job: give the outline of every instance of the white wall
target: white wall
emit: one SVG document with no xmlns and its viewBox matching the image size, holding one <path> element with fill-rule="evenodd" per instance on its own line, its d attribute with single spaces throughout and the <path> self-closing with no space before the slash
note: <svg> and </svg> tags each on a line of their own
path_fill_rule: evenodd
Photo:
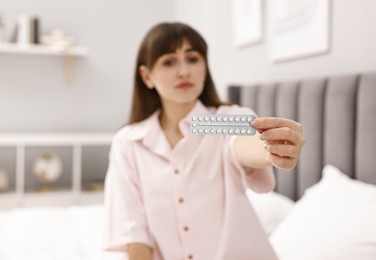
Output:
<svg viewBox="0 0 376 260">
<path fill-rule="evenodd" d="M 232 46 L 231 17 L 231 1 L 227 0 L 182 0 L 175 0 L 175 19 L 189 23 L 198 29 L 205 37 L 210 47 L 210 62 L 213 75 L 222 97 L 226 96 L 225 87 L 232 83 L 252 83 L 305 78 L 318 76 L 360 72 L 376 71 L 376 36 L 375 29 L 376 21 L 376 0 L 332 0 L 331 9 L 331 49 L 329 54 L 279 63 L 273 63 L 268 60 L 266 31 L 264 27 L 263 33 L 264 37 L 261 43 L 241 49 L 237 49 Z M 267 12 L 266 7 L 263 13 L 265 23 Z M 264 8 L 268 3 L 264 1 Z"/>
<path fill-rule="evenodd" d="M 188 22 L 203 34 L 210 46 L 209 53 L 211 69 L 221 95 L 225 98 L 225 87 L 232 83 L 247 83 L 262 82 L 355 72 L 376 71 L 376 35 L 373 28 L 376 23 L 376 0 L 333 0 L 332 9 L 332 42 L 330 54 L 274 64 L 267 59 L 267 38 L 259 44 L 236 50 L 232 45 L 231 18 L 231 0 L 140 0 L 134 1 L 114 0 L 110 1 L 98 0 L 69 0 L 59 1 L 37 0 L 0 0 L 0 11 L 6 25 L 8 38 L 18 15 L 22 13 L 40 15 L 43 34 L 49 32 L 54 28 L 61 28 L 70 34 L 79 38 L 79 43 L 91 49 L 88 57 L 77 60 L 74 71 L 74 80 L 71 86 L 64 85 L 63 59 L 56 57 L 26 56 L 0 54 L 0 132 L 17 131 L 116 131 L 127 119 L 130 105 L 135 57 L 138 45 L 147 30 L 156 22 L 173 19 Z M 268 13 L 264 9 L 264 17 Z"/>
<path fill-rule="evenodd" d="M 0 12 L 6 26 L 6 33 L 9 38 L 18 14 L 34 14 L 40 16 L 42 33 L 48 33 L 55 28 L 64 29 L 68 34 L 78 37 L 80 45 L 90 48 L 90 53 L 88 57 L 78 59 L 75 65 L 73 84 L 69 86 L 65 85 L 64 80 L 63 59 L 58 57 L 30 56 L 0 54 L 0 132 L 17 131 L 21 132 L 26 131 L 34 132 L 43 131 L 114 131 L 127 121 L 130 104 L 130 97 L 132 89 L 133 73 L 137 47 L 145 33 L 154 23 L 164 20 L 171 20 L 173 16 L 173 0 L 139 0 L 135 1 L 113 0 L 109 1 L 99 0 L 66 0 L 62 1 L 40 0 L 0 0 Z"/>
</svg>

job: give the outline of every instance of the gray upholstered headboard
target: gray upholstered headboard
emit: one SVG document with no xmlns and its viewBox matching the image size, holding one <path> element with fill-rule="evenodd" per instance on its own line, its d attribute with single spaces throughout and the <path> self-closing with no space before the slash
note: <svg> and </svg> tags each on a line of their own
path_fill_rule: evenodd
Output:
<svg viewBox="0 0 376 260">
<path fill-rule="evenodd" d="M 277 185 L 275 190 L 295 200 L 299 199 L 303 194 L 305 189 L 320 181 L 322 169 L 326 164 L 333 164 L 351 177 L 369 183 L 376 184 L 376 172 L 375 168 L 376 158 L 376 73 L 367 73 L 312 79 L 262 84 L 229 86 L 228 91 L 229 101 L 235 103 L 252 108 L 260 116 L 275 116 L 293 119 L 301 123 L 306 140 L 298 165 L 295 169 L 288 171 L 275 170 Z"/>
</svg>

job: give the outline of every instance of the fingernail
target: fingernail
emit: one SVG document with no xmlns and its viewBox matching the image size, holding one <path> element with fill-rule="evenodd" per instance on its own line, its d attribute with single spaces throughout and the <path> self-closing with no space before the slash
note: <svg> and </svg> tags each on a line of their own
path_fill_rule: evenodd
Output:
<svg viewBox="0 0 376 260">
<path fill-rule="evenodd" d="M 255 119 L 250 122 L 251 126 L 255 127 L 256 125 L 256 119 Z"/>
<path fill-rule="evenodd" d="M 264 143 L 264 148 L 266 151 L 268 147 L 267 143 Z"/>
</svg>

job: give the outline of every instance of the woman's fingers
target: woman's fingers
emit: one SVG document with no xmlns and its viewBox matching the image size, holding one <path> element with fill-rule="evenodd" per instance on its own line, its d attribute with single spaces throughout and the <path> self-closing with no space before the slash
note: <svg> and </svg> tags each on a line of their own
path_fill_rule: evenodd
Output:
<svg viewBox="0 0 376 260">
<path fill-rule="evenodd" d="M 266 143 L 265 149 L 270 153 L 282 157 L 294 158 L 298 158 L 300 154 L 300 150 L 297 146 L 288 144 L 280 144 Z"/>
<path fill-rule="evenodd" d="M 259 117 L 261 118 L 257 118 L 252 121 L 251 120 L 251 125 L 258 130 L 262 131 L 262 130 L 275 128 L 288 127 L 296 131 L 301 133 L 302 132 L 302 128 L 301 124 L 293 120 L 288 119 L 284 118 L 270 117 Z"/>
<path fill-rule="evenodd" d="M 266 141 L 276 141 L 280 140 L 287 141 L 290 143 L 294 144 L 298 144 L 300 141 L 301 133 L 298 132 L 288 127 L 283 127 L 279 128 L 266 129 L 259 136 L 261 140 Z"/>
<path fill-rule="evenodd" d="M 251 122 L 251 125 L 256 128 L 260 135 L 259 136 L 265 143 L 265 148 L 269 153 L 269 159 L 272 164 L 278 168 L 285 169 L 290 169 L 295 167 L 300 156 L 301 149 L 305 141 L 302 131 L 302 126 L 297 122 L 289 119 L 272 117 L 262 117 L 256 119 Z"/>
<path fill-rule="evenodd" d="M 274 154 L 269 154 L 269 159 L 272 164 L 276 167 L 281 169 L 285 169 L 286 170 L 291 169 L 295 167 L 297 163 L 297 159 L 295 158 L 282 157 Z"/>
</svg>

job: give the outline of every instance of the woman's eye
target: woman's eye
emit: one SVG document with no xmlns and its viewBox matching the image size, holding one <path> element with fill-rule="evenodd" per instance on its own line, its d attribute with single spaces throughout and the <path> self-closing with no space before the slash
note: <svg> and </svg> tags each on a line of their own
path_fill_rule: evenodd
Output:
<svg viewBox="0 0 376 260">
<path fill-rule="evenodd" d="M 163 63 L 163 65 L 168 67 L 171 66 L 172 66 L 176 63 L 175 60 L 171 59 L 166 59 L 168 60 L 163 61 L 162 65 Z"/>
<path fill-rule="evenodd" d="M 188 62 L 193 64 L 198 62 L 199 60 L 199 58 L 195 56 L 191 56 L 193 57 L 189 57 L 187 58 Z"/>
</svg>

